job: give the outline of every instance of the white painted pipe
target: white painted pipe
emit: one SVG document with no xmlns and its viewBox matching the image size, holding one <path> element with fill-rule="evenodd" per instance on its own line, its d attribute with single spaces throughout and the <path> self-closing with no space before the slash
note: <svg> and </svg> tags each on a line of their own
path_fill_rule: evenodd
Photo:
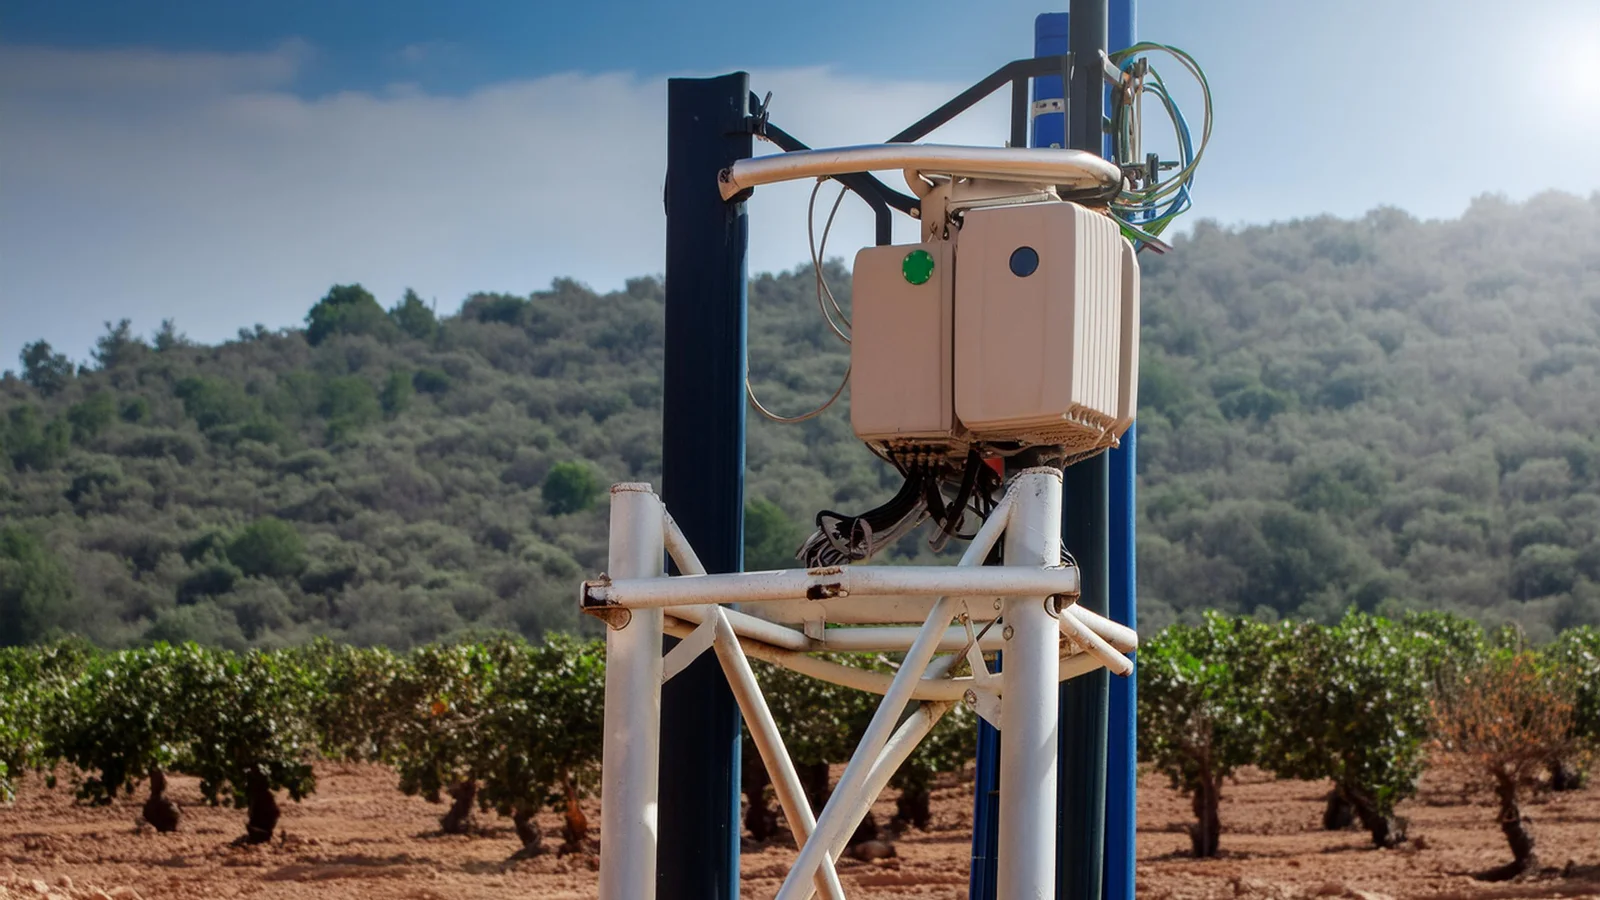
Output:
<svg viewBox="0 0 1600 900">
<path fill-rule="evenodd" d="M 685 575 L 706 575 L 707 570 L 669 511 L 663 508 L 664 545 L 669 555 L 677 565 L 680 572 Z"/>
<path fill-rule="evenodd" d="M 764 184 L 861 172 L 897 170 L 1080 188 L 1115 188 L 1122 184 L 1122 174 L 1117 166 L 1092 153 L 1077 150 L 977 147 L 932 144 L 892 143 L 797 151 L 740 160 L 719 174 L 720 191 L 725 201 L 742 191 Z"/>
<path fill-rule="evenodd" d="M 843 665 L 797 652 L 780 649 L 741 636 L 740 643 L 747 656 L 834 684 L 880 695 L 886 693 L 892 681 L 892 675 Z M 914 701 L 961 701 L 967 689 L 975 687 L 974 679 L 968 676 L 956 678 L 924 678 L 919 680 L 913 695 Z M 1069 655 L 1061 657 L 1058 668 L 1058 681 L 1064 681 L 1103 667 L 1101 661 L 1070 644 Z M 688 637 L 695 631 L 696 625 L 668 616 L 664 627 L 667 634 L 677 637 Z M 998 683 L 989 690 L 999 694 L 1004 694 L 1005 674 L 998 673 Z"/>
<path fill-rule="evenodd" d="M 905 705 L 912 700 L 917 686 L 932 659 L 938 641 L 948 626 L 958 607 L 956 598 L 948 596 L 941 599 L 922 628 L 922 633 L 908 651 L 819 819 L 817 830 L 799 855 L 777 896 L 777 900 L 811 900 L 814 874 L 846 825 L 845 806 L 862 790 L 873 763 L 892 734 Z"/>
<path fill-rule="evenodd" d="M 867 782 L 855 803 L 851 805 L 847 828 L 841 829 L 832 849 L 832 858 L 837 858 L 844 853 L 850 839 L 871 807 L 882 794 L 894 774 L 944 715 L 954 706 L 955 702 L 925 702 L 920 704 L 897 729 L 871 768 Z"/>
<path fill-rule="evenodd" d="M 828 628 L 823 631 L 818 649 L 833 652 L 902 652 L 908 649 L 920 630 L 914 627 L 891 626 L 887 627 L 860 627 Z M 951 626 L 940 639 L 936 650 L 947 653 L 961 651 L 967 646 L 968 636 L 964 627 Z M 987 651 L 1002 650 L 1003 644 L 999 626 L 988 629 L 979 642 L 980 649 Z"/>
<path fill-rule="evenodd" d="M 762 759 L 797 846 L 804 847 L 814 830 L 815 819 L 796 771 L 765 699 L 723 609 L 712 606 L 713 645 L 756 747 Z M 821 861 L 815 880 L 816 887 L 826 900 L 845 900 L 833 862 L 835 854 Z"/>
<path fill-rule="evenodd" d="M 819 600 L 799 599 L 770 601 L 751 605 L 746 610 L 750 615 L 772 622 L 792 627 L 799 627 L 811 623 L 858 625 L 881 625 L 899 623 L 918 623 L 925 621 L 938 597 L 897 595 L 877 597 L 857 596 Z M 993 597 L 967 598 L 968 611 L 975 623 L 985 622 L 1000 617 L 999 604 L 997 595 Z"/>
<path fill-rule="evenodd" d="M 896 730 L 871 766 L 865 784 L 848 809 L 845 819 L 845 827 L 840 829 L 831 850 L 833 859 L 842 856 L 851 836 L 895 773 L 948 710 L 954 706 L 954 702 L 921 702 Z M 934 661 L 930 666 L 926 677 L 944 677 L 957 661 L 958 657 L 944 657 Z"/>
<path fill-rule="evenodd" d="M 880 695 L 887 694 L 895 676 L 889 674 L 844 665 L 797 652 L 784 650 L 741 637 L 740 644 L 748 656 L 827 682 Z M 915 684 L 911 700 L 956 701 L 962 699 L 966 690 L 974 685 L 970 677 L 957 678 L 921 678 Z M 669 617 L 665 627 L 668 634 L 681 637 L 690 635 L 696 626 Z"/>
<path fill-rule="evenodd" d="M 635 610 L 622 629 L 608 628 L 603 748 L 601 829 L 604 841 L 600 858 L 599 900 L 652 900 L 656 896 L 657 818 L 662 665 L 661 642 L 663 615 L 659 610 Z M 663 519 L 660 501 L 647 484 L 617 484 L 611 490 L 609 571 L 634 581 L 662 576 Z"/>
<path fill-rule="evenodd" d="M 1060 633 L 1100 661 L 1112 673 L 1123 676 L 1131 674 L 1133 670 L 1133 663 L 1129 658 L 1121 654 L 1094 631 L 1068 611 L 1071 607 L 1063 609 L 1057 620 Z"/>
<path fill-rule="evenodd" d="M 584 583 L 584 607 L 591 608 L 614 606 L 632 609 L 715 603 L 749 603 L 806 598 L 899 595 L 978 597 L 1060 594 L 1075 598 L 1079 590 L 1078 570 L 1070 565 L 1047 568 L 1014 565 L 985 567 L 927 567 L 855 565 L 816 569 L 684 576 L 656 579 L 598 579 Z"/>
<path fill-rule="evenodd" d="M 1057 800 L 1059 628 L 1045 592 L 1029 592 L 1007 597 L 1004 602 L 1005 642 L 1004 692 L 1001 696 L 1002 739 L 1000 748 L 997 900 L 1040 900 L 1056 896 L 1056 812 Z M 1016 504 L 1005 536 L 1005 561 L 1017 566 L 1053 566 L 1059 563 L 1063 479 L 1058 469 L 1027 469 L 1015 476 Z"/>
<path fill-rule="evenodd" d="M 1102 616 L 1074 603 L 1063 608 L 1122 653 L 1135 652 L 1139 642 L 1137 632 L 1133 629 Z"/>
<path fill-rule="evenodd" d="M 736 633 L 770 645 L 793 651 L 810 651 L 822 649 L 821 644 L 808 637 L 802 632 L 736 610 L 709 604 L 695 604 L 695 605 L 667 607 L 665 611 L 669 615 L 682 620 L 697 623 L 705 622 L 712 610 L 722 609 Z"/>
</svg>

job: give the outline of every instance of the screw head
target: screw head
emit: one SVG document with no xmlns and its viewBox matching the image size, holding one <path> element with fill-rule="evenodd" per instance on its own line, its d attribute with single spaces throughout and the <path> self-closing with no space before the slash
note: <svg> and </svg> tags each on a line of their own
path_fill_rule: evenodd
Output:
<svg viewBox="0 0 1600 900">
<path fill-rule="evenodd" d="M 1002 634 L 1004 639 L 1008 641 L 1012 639 L 1014 635 L 1014 628 L 1010 625 L 1004 626 Z"/>
<path fill-rule="evenodd" d="M 964 692 L 964 702 L 969 706 L 975 706 L 977 701 L 977 696 L 974 690 L 969 689 Z"/>
</svg>

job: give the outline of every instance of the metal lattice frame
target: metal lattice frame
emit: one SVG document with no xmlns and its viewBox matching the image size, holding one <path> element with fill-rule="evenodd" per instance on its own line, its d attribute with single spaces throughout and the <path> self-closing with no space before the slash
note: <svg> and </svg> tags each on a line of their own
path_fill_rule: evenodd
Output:
<svg viewBox="0 0 1600 900">
<path fill-rule="evenodd" d="M 1077 606 L 1078 570 L 1060 561 L 1061 471 L 1045 468 L 1021 471 L 955 567 L 851 567 L 709 575 L 655 493 L 646 483 L 612 487 L 609 575 L 583 584 L 582 608 L 608 622 L 603 763 L 601 900 L 650 900 L 655 897 L 661 685 L 709 649 L 721 663 L 800 850 L 776 900 L 844 899 L 834 862 L 892 775 L 955 702 L 965 702 L 1007 735 L 1001 757 L 1000 897 L 1049 897 L 1055 882 L 1058 682 L 1101 668 L 1126 676 L 1137 641 L 1133 631 Z M 882 694 L 883 698 L 820 817 L 814 818 L 787 750 L 749 664 L 750 656 L 840 685 Z M 825 629 L 810 608 L 848 605 L 898 615 L 885 626 Z M 808 655 L 821 652 L 903 651 L 904 659 L 894 676 L 844 666 Z M 982 657 L 984 649 L 1004 649 L 1005 673 L 990 673 Z M 1003 536 L 1006 566 L 981 566 Z M 665 577 L 662 550 L 670 554 L 683 576 Z M 665 657 L 660 651 L 663 633 L 683 638 Z M 749 604 L 756 614 L 725 608 L 724 603 Z M 973 674 L 951 675 L 964 660 Z M 998 641 L 989 635 L 996 620 L 1003 624 Z M 918 705 L 902 723 L 901 712 L 913 701 Z"/>
</svg>

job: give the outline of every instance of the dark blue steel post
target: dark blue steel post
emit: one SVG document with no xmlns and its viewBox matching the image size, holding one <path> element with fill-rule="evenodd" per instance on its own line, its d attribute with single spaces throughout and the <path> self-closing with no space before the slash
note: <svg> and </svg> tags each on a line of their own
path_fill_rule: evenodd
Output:
<svg viewBox="0 0 1600 900">
<path fill-rule="evenodd" d="M 998 814 L 998 770 L 1000 747 L 1000 733 L 985 721 L 979 720 L 978 727 L 972 854 L 968 896 L 974 900 L 994 900 L 997 888 Z M 997 657 L 993 670 L 1000 671 L 1000 665 Z"/>
<path fill-rule="evenodd" d="M 1110 674 L 1102 668 L 1064 683 L 1061 689 L 1060 752 L 1058 815 L 1057 897 L 1061 900 L 1101 900 L 1104 884 L 1106 757 Z M 1109 613 L 1109 456 L 1103 453 L 1068 467 L 1064 473 L 1062 538 L 1079 563 L 1082 590 L 1079 603 L 1100 615 Z M 1105 88 L 1099 54 L 1107 48 L 1108 0 L 1071 0 L 1068 39 L 1050 50 L 1056 53 L 1071 51 L 1075 61 L 1067 84 L 1066 147 L 1105 154 Z"/>
<path fill-rule="evenodd" d="M 1134 900 L 1136 857 L 1137 719 L 1137 667 L 1133 675 L 1110 679 L 1108 716 L 1104 900 Z M 1124 434 L 1120 448 L 1110 451 L 1109 572 L 1109 615 L 1113 620 L 1131 627 L 1137 627 L 1136 526 L 1137 424 Z M 1113 52 L 1130 47 L 1137 39 L 1137 0 L 1110 0 L 1108 49 Z"/>
<path fill-rule="evenodd" d="M 745 449 L 746 297 L 747 218 L 743 203 L 722 201 L 717 178 L 719 170 L 752 154 L 752 139 L 747 126 L 749 79 L 744 72 L 714 78 L 668 80 L 664 395 L 662 498 L 710 573 L 741 570 Z M 658 822 L 658 900 L 735 900 L 739 895 L 739 753 L 741 724 L 737 706 L 714 656 L 706 653 L 663 687 Z"/>
</svg>

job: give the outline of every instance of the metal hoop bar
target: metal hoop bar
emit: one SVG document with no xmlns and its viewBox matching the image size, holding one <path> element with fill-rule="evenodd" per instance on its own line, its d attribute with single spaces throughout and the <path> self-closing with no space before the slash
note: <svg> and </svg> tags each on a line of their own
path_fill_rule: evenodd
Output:
<svg viewBox="0 0 1600 900">
<path fill-rule="evenodd" d="M 1095 154 L 1078 150 L 976 147 L 932 144 L 901 144 L 893 143 L 795 151 L 739 160 L 719 173 L 719 188 L 724 201 L 760 185 L 790 180 L 835 176 L 868 171 L 901 170 L 1060 186 L 1069 190 L 1113 190 L 1122 184 L 1121 169 Z"/>
<path fill-rule="evenodd" d="M 641 609 L 716 603 L 754 603 L 807 598 L 898 595 L 969 597 L 1078 595 L 1079 586 L 1078 570 L 1073 566 L 1042 567 L 1022 566 L 953 566 L 927 567 L 856 565 L 852 566 L 706 575 L 688 575 L 656 579 L 600 579 L 584 582 L 582 602 L 586 610 L 614 607 Z"/>
</svg>

